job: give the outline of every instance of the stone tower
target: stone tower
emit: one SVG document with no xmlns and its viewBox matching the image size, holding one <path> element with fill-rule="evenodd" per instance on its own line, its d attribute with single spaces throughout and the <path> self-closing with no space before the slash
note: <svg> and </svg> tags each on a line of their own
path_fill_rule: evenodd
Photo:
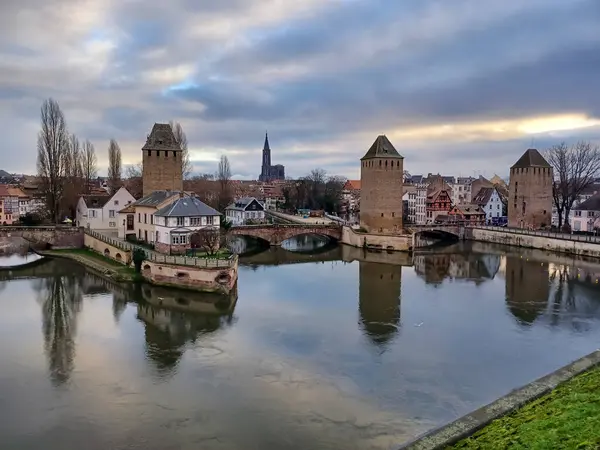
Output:
<svg viewBox="0 0 600 450">
<path fill-rule="evenodd" d="M 402 217 L 403 213 L 403 158 L 396 150 L 386 136 L 380 134 L 361 161 L 360 225 L 371 233 L 401 233 L 403 225 Z"/>
<path fill-rule="evenodd" d="M 170 125 L 166 124 L 155 123 L 150 134 L 147 139 L 146 144 L 142 147 L 143 159 L 143 196 L 148 195 L 155 191 L 162 190 L 168 190 L 183 191 L 182 162 L 182 151 L 176 140 Z"/>
<path fill-rule="evenodd" d="M 553 170 L 550 165 L 536 149 L 528 149 L 510 169 L 510 176 L 508 206 L 508 226 L 513 227 L 538 229 L 542 227 L 551 225 L 552 201 Z"/>
</svg>

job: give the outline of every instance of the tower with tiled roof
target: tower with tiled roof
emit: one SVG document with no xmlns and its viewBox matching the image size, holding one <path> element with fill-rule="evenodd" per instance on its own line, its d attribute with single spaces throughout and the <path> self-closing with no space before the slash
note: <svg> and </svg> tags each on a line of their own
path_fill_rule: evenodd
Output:
<svg viewBox="0 0 600 450">
<path fill-rule="evenodd" d="M 553 172 L 552 167 L 536 149 L 528 149 L 510 169 L 510 176 L 508 206 L 508 227 L 537 229 L 551 225 Z"/>
<path fill-rule="evenodd" d="M 176 191 L 183 191 L 182 158 L 182 150 L 173 133 L 171 126 L 167 124 L 155 123 L 149 136 L 145 144 L 142 149 L 143 157 L 143 196 L 145 197 L 155 191 L 163 190 Z"/>
<path fill-rule="evenodd" d="M 403 225 L 403 159 L 386 136 L 380 134 L 361 160 L 360 226 L 371 233 L 382 234 L 401 233 Z"/>
</svg>

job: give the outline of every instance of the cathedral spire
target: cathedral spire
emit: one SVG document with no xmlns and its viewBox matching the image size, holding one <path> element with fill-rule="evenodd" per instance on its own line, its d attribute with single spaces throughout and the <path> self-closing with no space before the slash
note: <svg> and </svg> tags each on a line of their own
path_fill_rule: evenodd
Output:
<svg viewBox="0 0 600 450">
<path fill-rule="evenodd" d="M 266 130 L 265 135 L 265 140 L 263 150 L 270 150 L 268 138 L 268 134 Z"/>
</svg>

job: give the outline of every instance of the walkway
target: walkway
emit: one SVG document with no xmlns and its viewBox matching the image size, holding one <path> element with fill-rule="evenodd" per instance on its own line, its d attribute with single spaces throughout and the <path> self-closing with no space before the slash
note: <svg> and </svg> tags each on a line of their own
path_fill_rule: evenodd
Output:
<svg viewBox="0 0 600 450">
<path fill-rule="evenodd" d="M 304 218 L 303 216 L 287 214 L 270 210 L 265 210 L 266 214 L 278 218 L 289 221 L 295 223 L 308 225 L 321 224 L 332 224 L 333 221 L 325 217 L 314 217 Z"/>
</svg>

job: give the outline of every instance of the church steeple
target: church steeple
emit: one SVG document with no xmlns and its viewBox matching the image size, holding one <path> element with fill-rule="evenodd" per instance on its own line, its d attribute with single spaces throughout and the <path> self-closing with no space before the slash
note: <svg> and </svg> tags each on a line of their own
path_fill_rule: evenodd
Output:
<svg viewBox="0 0 600 450">
<path fill-rule="evenodd" d="M 263 150 L 269 150 L 270 152 L 270 148 L 268 138 L 268 134 L 269 133 L 265 132 L 265 140 Z"/>
</svg>

